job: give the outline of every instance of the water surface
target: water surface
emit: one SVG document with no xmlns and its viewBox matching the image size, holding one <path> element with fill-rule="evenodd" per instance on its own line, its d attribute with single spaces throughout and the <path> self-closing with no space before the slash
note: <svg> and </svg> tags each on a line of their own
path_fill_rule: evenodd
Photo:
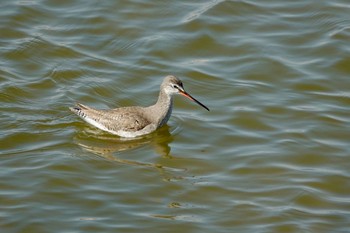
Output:
<svg viewBox="0 0 350 233">
<path fill-rule="evenodd" d="M 350 127 L 349 123 L 350 101 L 350 4 L 346 0 L 324 1 L 190 1 L 75 1 L 42 0 L 38 1 L 1 1 L 0 6 L 0 117 L 1 121 L 0 146 L 0 228 L 3 232 L 198 232 L 348 232 L 350 227 L 350 170 L 349 155 Z M 134 140 L 126 140 L 100 131 L 89 126 L 68 110 L 76 101 L 98 108 L 111 108 L 130 105 L 151 105 L 156 101 L 161 81 L 168 73 L 180 77 L 184 83 L 186 90 L 210 108 L 210 113 L 180 96 L 175 98 L 175 108 L 168 125 L 154 133 Z"/>
</svg>

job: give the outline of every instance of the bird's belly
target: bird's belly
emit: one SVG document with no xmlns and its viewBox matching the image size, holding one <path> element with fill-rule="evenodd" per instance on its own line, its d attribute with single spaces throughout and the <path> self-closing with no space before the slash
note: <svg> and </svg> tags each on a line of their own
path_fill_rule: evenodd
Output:
<svg viewBox="0 0 350 233">
<path fill-rule="evenodd" d="M 155 124 L 150 124 L 148 125 L 142 129 L 137 131 L 130 131 L 120 130 L 116 131 L 106 130 L 109 132 L 113 134 L 115 134 L 119 136 L 124 137 L 131 138 L 148 134 L 154 132 L 157 128 Z"/>
</svg>

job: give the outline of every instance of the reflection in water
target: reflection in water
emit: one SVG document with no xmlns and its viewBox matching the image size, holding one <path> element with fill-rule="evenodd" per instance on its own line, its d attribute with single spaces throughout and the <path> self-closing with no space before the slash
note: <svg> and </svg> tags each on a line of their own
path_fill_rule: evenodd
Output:
<svg viewBox="0 0 350 233">
<path fill-rule="evenodd" d="M 159 130 L 151 134 L 140 137 L 132 138 L 124 138 L 109 134 L 107 134 L 97 129 L 91 128 L 87 128 L 84 130 L 82 135 L 78 135 L 75 139 L 75 142 L 84 149 L 100 156 L 102 156 L 114 153 L 137 148 L 144 145 L 152 144 L 159 155 L 163 156 L 168 157 L 170 153 L 170 148 L 168 144 L 173 140 L 173 138 L 169 131 L 169 127 L 166 125 Z"/>
<path fill-rule="evenodd" d="M 176 220 L 192 222 L 202 222 L 202 220 L 197 217 L 188 215 L 150 215 L 153 217 L 163 219 Z"/>
<path fill-rule="evenodd" d="M 159 156 L 173 158 L 170 154 L 171 149 L 169 143 L 173 141 L 173 136 L 169 133 L 169 128 L 166 124 L 164 127 L 151 134 L 136 138 L 123 138 L 115 136 L 116 135 L 107 134 L 95 128 L 87 128 L 79 135 L 75 137 L 74 141 L 85 150 L 93 153 L 107 160 L 125 164 L 155 168 L 164 176 L 164 180 L 172 180 L 174 177 L 169 178 L 164 171 L 171 172 L 182 172 L 186 169 L 182 169 L 167 167 L 157 163 L 148 163 L 132 160 L 122 159 L 118 157 L 117 153 L 127 150 L 135 149 L 145 145 L 151 144 Z M 176 175 L 177 179 L 181 179 L 182 178 Z"/>
</svg>

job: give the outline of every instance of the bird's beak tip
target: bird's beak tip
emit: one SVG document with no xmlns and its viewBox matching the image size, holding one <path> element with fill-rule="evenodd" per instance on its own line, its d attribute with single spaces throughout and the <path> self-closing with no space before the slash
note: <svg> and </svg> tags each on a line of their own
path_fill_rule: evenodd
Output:
<svg viewBox="0 0 350 233">
<path fill-rule="evenodd" d="M 180 94 L 186 97 L 195 102 L 204 108 L 208 111 L 210 111 L 209 108 L 204 105 L 189 94 L 185 91 L 180 91 Z"/>
</svg>

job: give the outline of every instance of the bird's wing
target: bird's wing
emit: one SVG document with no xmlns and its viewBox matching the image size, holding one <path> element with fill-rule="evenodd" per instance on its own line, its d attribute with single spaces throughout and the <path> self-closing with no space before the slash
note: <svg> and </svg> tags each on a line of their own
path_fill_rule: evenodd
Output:
<svg viewBox="0 0 350 233">
<path fill-rule="evenodd" d="M 101 115 L 101 123 L 107 127 L 105 128 L 107 128 L 114 131 L 120 130 L 133 132 L 138 131 L 142 129 L 151 123 L 140 111 L 133 109 L 128 109 L 128 111 L 122 111 L 123 109 L 125 110 L 125 108 L 118 108 L 120 109 L 112 110 L 108 110 L 104 111 Z"/>
<path fill-rule="evenodd" d="M 108 110 L 98 110 L 81 104 L 77 104 L 77 106 L 73 108 L 70 108 L 71 110 L 83 119 L 92 124 L 102 129 L 104 128 L 110 131 L 114 131 L 116 132 L 120 130 L 124 131 L 133 132 L 138 131 L 142 129 L 151 123 L 149 119 L 144 115 L 142 109 L 139 107 L 127 107 Z"/>
</svg>

